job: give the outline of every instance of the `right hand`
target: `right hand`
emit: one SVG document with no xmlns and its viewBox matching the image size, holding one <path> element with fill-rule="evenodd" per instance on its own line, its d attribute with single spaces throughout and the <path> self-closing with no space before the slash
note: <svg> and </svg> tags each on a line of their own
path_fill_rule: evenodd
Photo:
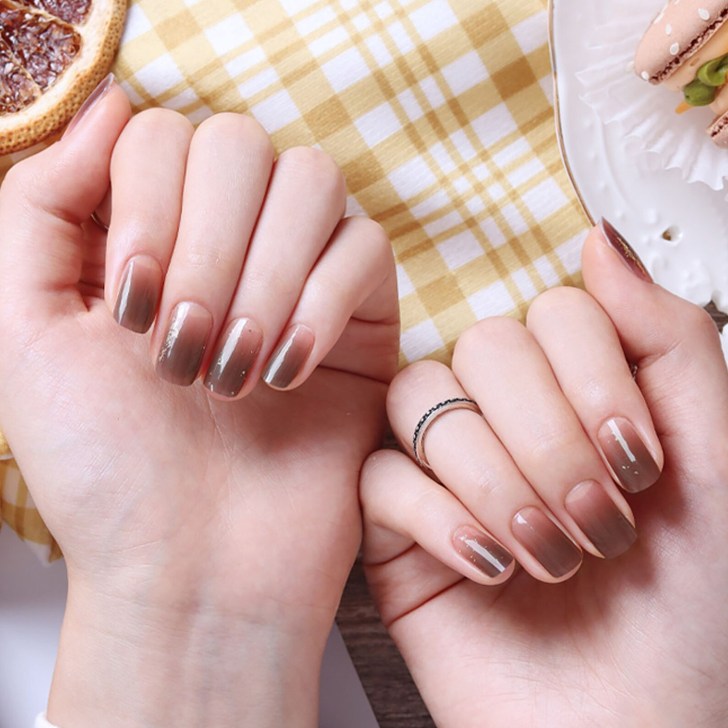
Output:
<svg viewBox="0 0 728 728">
<path fill-rule="evenodd" d="M 427 454 L 445 488 L 434 482 L 405 454 L 384 450 L 367 459 L 360 484 L 365 516 L 364 560 L 367 576 L 383 620 L 399 647 L 438 726 L 462 728 L 624 726 L 659 728 L 728 725 L 728 471 L 728 374 L 715 327 L 705 312 L 634 274 L 596 229 L 586 241 L 583 265 L 587 293 L 564 288 L 546 293 L 531 309 L 525 329 L 515 322 L 480 322 L 460 339 L 451 370 L 434 362 L 420 363 L 398 374 L 389 391 L 388 408 L 393 427 L 408 451 L 417 417 L 438 400 L 463 395 L 452 388 L 461 383 L 466 395 L 477 400 L 497 438 L 485 438 L 486 426 L 474 413 L 460 410 L 443 415 L 428 433 Z M 575 543 L 594 553 L 599 551 L 566 510 L 564 498 L 586 469 L 605 487 L 611 522 L 635 520 L 640 538 L 624 556 L 603 562 L 587 557 L 580 569 Z M 626 500 L 604 474 L 597 432 L 605 416 L 629 412 L 658 467 L 663 471 L 654 487 Z M 522 499 L 550 511 L 573 541 L 561 535 L 565 563 L 534 558 L 509 528 Z M 463 549 L 463 525 L 472 532 L 489 530 L 525 567 L 486 574 Z M 624 358 L 638 365 L 637 389 Z M 631 544 L 622 536 L 621 551 Z"/>
</svg>

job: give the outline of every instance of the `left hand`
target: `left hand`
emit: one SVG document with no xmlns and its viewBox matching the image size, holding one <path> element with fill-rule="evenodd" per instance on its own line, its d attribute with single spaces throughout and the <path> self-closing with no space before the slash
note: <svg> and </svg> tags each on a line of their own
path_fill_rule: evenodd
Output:
<svg viewBox="0 0 728 728">
<path fill-rule="evenodd" d="M 40 512 L 65 554 L 69 577 L 69 596 L 48 714 L 51 721 L 68 726 L 235 725 L 314 725 L 317 707 L 318 667 L 340 595 L 361 538 L 356 483 L 362 461 L 381 439 L 387 383 L 395 371 L 398 347 L 398 312 L 392 251 L 380 227 L 365 218 L 342 219 L 346 197 L 341 175 L 331 158 L 313 149 L 291 149 L 274 162 L 272 145 L 261 126 L 237 113 L 214 116 L 195 130 L 179 114 L 153 109 L 132 118 L 124 93 L 114 84 L 61 141 L 12 168 L 0 192 L 0 322 L 4 343 L 0 366 L 0 420 Z M 230 379 L 222 368 L 210 378 L 231 323 L 244 317 L 255 324 L 260 342 L 233 355 L 247 357 Z M 306 344 L 273 372 L 271 387 L 259 380 L 266 364 L 299 324 Z M 132 291 L 144 306 L 117 306 L 127 260 L 138 262 Z M 109 237 L 89 219 L 111 184 L 112 195 Z M 132 333 L 113 320 L 144 330 L 149 300 L 157 322 L 151 337 Z M 187 301 L 195 314 L 175 334 L 173 320 Z"/>
</svg>

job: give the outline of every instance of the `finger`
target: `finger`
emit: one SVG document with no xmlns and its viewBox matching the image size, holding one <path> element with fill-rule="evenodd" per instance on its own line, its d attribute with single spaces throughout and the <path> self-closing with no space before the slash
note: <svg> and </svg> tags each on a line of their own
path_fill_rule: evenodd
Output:
<svg viewBox="0 0 728 728">
<path fill-rule="evenodd" d="M 432 420 L 424 436 L 425 456 L 435 474 L 487 531 L 503 544 L 534 577 L 546 581 L 558 581 L 570 577 L 581 564 L 581 551 L 564 532 L 544 502 L 539 498 L 482 416 L 466 409 L 452 409 Z M 394 432 L 408 451 L 412 453 L 412 437 L 424 414 L 437 404 L 450 399 L 471 397 L 448 368 L 435 362 L 420 362 L 400 372 L 391 384 L 388 396 L 388 413 Z"/>
<path fill-rule="evenodd" d="M 164 278 L 172 253 L 179 226 L 186 161 L 193 130 L 192 125 L 181 115 L 166 109 L 151 109 L 134 116 L 124 130 L 114 150 L 111 167 L 112 198 L 99 206 L 99 218 L 109 222 L 106 265 L 106 300 L 118 323 L 135 332 L 144 333 L 151 327 L 158 308 Z"/>
<path fill-rule="evenodd" d="M 108 190 L 110 159 L 114 145 L 130 116 L 129 102 L 122 90 L 110 78 L 95 91 L 79 113 L 71 131 L 49 148 L 15 165 L 6 176 L 0 197 L 0 230 L 3 234 L 0 249 L 0 297 L 11 303 L 16 315 L 23 308 L 26 316 L 20 317 L 27 322 L 85 309 L 83 300 L 77 288 L 82 271 L 84 238 L 82 227 Z"/>
<path fill-rule="evenodd" d="M 592 441 L 617 481 L 628 492 L 638 492 L 654 484 L 659 477 L 663 461 L 662 451 L 647 407 L 626 360 L 614 327 L 603 310 L 591 296 L 576 288 L 557 288 L 542 294 L 529 309 L 527 326 L 546 355 L 559 385 Z"/>
<path fill-rule="evenodd" d="M 369 540 L 364 565 L 388 562 L 400 556 L 415 543 L 452 570 L 482 585 L 501 583 L 511 576 L 515 567 L 513 556 L 491 536 L 485 532 L 482 526 L 452 494 L 431 479 L 406 455 L 391 450 L 378 452 L 366 462 L 361 475 L 360 492 Z M 374 530 L 386 532 L 374 534 Z M 384 533 L 392 534 L 388 539 Z"/>
<path fill-rule="evenodd" d="M 216 115 L 202 123 L 193 136 L 189 151 L 178 234 L 167 272 L 152 347 L 159 376 L 178 385 L 190 385 L 200 372 L 208 346 L 216 339 L 225 318 L 239 280 L 249 241 L 264 198 L 273 162 L 273 147 L 263 128 L 251 118 L 239 114 L 226 113 Z"/>
<path fill-rule="evenodd" d="M 651 413 L 656 431 L 666 452 L 671 453 L 671 461 L 690 472 L 703 472 L 724 448 L 723 434 L 728 426 L 728 375 L 716 328 L 706 312 L 650 282 L 628 245 L 612 228 L 606 227 L 610 232 L 612 242 L 597 228 L 587 238 L 583 253 L 583 272 L 587 290 L 600 304 L 614 324 L 627 357 L 638 366 L 637 381 Z"/>
<path fill-rule="evenodd" d="M 313 332 L 313 345 L 307 356 L 296 357 L 295 347 L 289 347 L 290 335 L 286 333 L 271 356 L 263 374 L 264 381 L 275 389 L 289 389 L 302 384 L 334 347 L 352 317 L 379 315 L 380 308 L 374 294 L 383 289 L 386 283 L 395 281 L 392 247 L 381 226 L 364 216 L 344 219 L 337 228 L 328 246 L 312 270 L 286 328 L 289 333 L 302 327 Z M 330 367 L 345 366 L 345 362 L 338 361 L 341 357 L 333 357 L 326 362 Z"/>
<path fill-rule="evenodd" d="M 545 503 L 581 546 L 598 555 L 614 557 L 626 550 L 635 540 L 634 521 L 629 507 L 617 490 L 605 466 L 559 387 L 543 352 L 525 327 L 515 320 L 507 318 L 491 318 L 480 322 L 467 331 L 457 343 L 453 358 L 453 371 L 480 406 L 487 421 L 514 460 L 519 470 Z"/>
<path fill-rule="evenodd" d="M 316 345 L 316 335 L 311 322 L 293 321 L 291 316 L 312 270 L 332 235 L 344 211 L 345 189 L 341 172 L 329 156 L 315 149 L 298 147 L 283 152 L 275 165 L 269 188 L 253 236 L 238 287 L 229 309 L 224 333 L 213 358 L 212 383 L 220 393 L 237 391 L 241 396 L 255 385 L 264 367 L 273 357 L 277 363 L 270 378 L 277 388 L 286 388 L 304 365 Z M 222 373 L 219 355 L 226 346 L 231 369 L 230 382 L 222 383 L 228 377 Z"/>
</svg>

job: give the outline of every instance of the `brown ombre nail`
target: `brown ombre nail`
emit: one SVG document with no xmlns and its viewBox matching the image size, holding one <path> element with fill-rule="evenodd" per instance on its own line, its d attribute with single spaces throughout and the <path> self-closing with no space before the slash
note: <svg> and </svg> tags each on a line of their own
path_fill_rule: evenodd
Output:
<svg viewBox="0 0 728 728">
<path fill-rule="evenodd" d="M 183 386 L 191 385 L 195 380 L 199 372 L 212 326 L 212 315 L 203 307 L 193 302 L 181 302 L 173 309 L 157 361 L 156 369 L 159 376 L 171 383 Z"/>
<path fill-rule="evenodd" d="M 314 346 L 315 337 L 311 329 L 303 325 L 296 325 L 289 328 L 278 347 L 270 358 L 263 374 L 263 380 L 270 386 L 277 389 L 284 389 L 290 385 L 298 375 L 308 359 Z"/>
<path fill-rule="evenodd" d="M 605 219 L 601 218 L 599 225 L 605 239 L 612 248 L 617 252 L 624 263 L 634 274 L 644 281 L 652 283 L 653 279 L 637 254 L 621 233 Z"/>
<path fill-rule="evenodd" d="M 242 318 L 231 321 L 220 340 L 220 344 L 214 354 L 204 382 L 205 387 L 214 393 L 226 397 L 234 397 L 241 391 L 249 371 L 253 365 L 262 345 L 262 332 L 256 323 L 246 318 Z"/>
<path fill-rule="evenodd" d="M 92 107 L 100 101 L 104 97 L 111 87 L 115 80 L 115 74 L 111 73 L 104 78 L 85 100 L 67 126 L 62 136 L 63 139 L 69 136 L 78 125 L 82 118 L 86 116 Z"/>
<path fill-rule="evenodd" d="M 601 484 L 595 481 L 585 481 L 574 487 L 565 497 L 565 508 L 596 549 L 606 558 L 613 558 L 628 550 L 636 540 L 637 536 L 635 528 L 613 501 Z"/>
<path fill-rule="evenodd" d="M 651 486 L 657 481 L 660 475 L 660 469 L 632 424 L 624 418 L 611 418 L 604 423 L 598 433 L 597 437 L 605 457 L 620 485 L 627 491 L 633 493 L 639 492 Z"/>
<path fill-rule="evenodd" d="M 542 511 L 536 507 L 531 506 L 522 509 L 514 516 L 511 526 L 512 533 L 521 544 L 544 568 L 550 575 L 556 578 L 562 577 L 576 569 L 582 562 L 582 553 L 579 547 Z"/>
<path fill-rule="evenodd" d="M 122 326 L 137 333 L 145 333 L 154 321 L 161 292 L 163 275 L 160 265 L 157 261 L 147 255 L 139 255 L 130 259 L 124 272 L 115 305 L 113 314 L 116 321 Z"/>
<path fill-rule="evenodd" d="M 503 547 L 484 532 L 469 526 L 463 526 L 456 530 L 452 539 L 454 547 L 458 554 L 474 566 L 482 573 L 489 578 L 495 578 L 502 574 L 510 567 L 514 560 L 512 555 Z"/>
</svg>

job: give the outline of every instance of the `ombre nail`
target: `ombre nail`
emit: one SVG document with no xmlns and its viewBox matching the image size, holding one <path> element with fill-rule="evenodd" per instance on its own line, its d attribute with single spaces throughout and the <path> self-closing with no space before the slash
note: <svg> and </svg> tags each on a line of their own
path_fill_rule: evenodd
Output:
<svg viewBox="0 0 728 728">
<path fill-rule="evenodd" d="M 644 281 L 652 283 L 653 279 L 637 254 L 621 233 L 620 233 L 606 219 L 602 218 L 599 225 L 605 239 L 608 243 L 619 255 L 624 264 L 636 275 Z"/>
<path fill-rule="evenodd" d="M 613 501 L 601 484 L 595 481 L 585 481 L 574 487 L 565 497 L 565 508 L 596 549 L 606 558 L 614 558 L 629 549 L 636 540 L 637 536 L 635 528 Z"/>
<path fill-rule="evenodd" d="M 204 384 L 211 392 L 227 397 L 234 397 L 241 391 L 249 371 L 253 365 L 262 345 L 262 332 L 256 323 L 244 317 L 231 322 L 220 339 L 221 343 L 213 354 L 212 363 L 205 378 Z"/>
<path fill-rule="evenodd" d="M 84 116 L 86 116 L 93 106 L 99 102 L 106 94 L 114 83 L 115 79 L 114 74 L 112 72 L 104 78 L 85 100 L 67 126 L 62 136 L 62 139 L 70 135 L 77 126 Z"/>
<path fill-rule="evenodd" d="M 566 575 L 578 568 L 582 560 L 582 553 L 578 546 L 543 512 L 537 507 L 530 506 L 520 510 L 514 517 L 511 524 L 512 533 L 519 542 L 544 568 L 551 576 L 558 578 Z"/>
<path fill-rule="evenodd" d="M 263 380 L 272 387 L 278 389 L 285 389 L 294 381 L 304 366 L 313 349 L 315 337 L 311 329 L 303 325 L 296 325 L 289 328 L 282 340 L 282 342 L 270 358 L 263 374 Z"/>
<path fill-rule="evenodd" d="M 154 320 L 156 313 L 162 286 L 163 273 L 158 262 L 149 256 L 139 255 L 130 259 L 124 272 L 115 305 L 113 314 L 116 321 L 122 326 L 134 332 L 145 333 L 150 327 Z"/>
<path fill-rule="evenodd" d="M 203 307 L 193 302 L 181 302 L 173 310 L 157 361 L 156 369 L 159 376 L 171 383 L 183 386 L 191 385 L 195 380 L 199 372 L 212 326 L 212 315 Z"/>
<path fill-rule="evenodd" d="M 605 457 L 620 485 L 627 491 L 633 493 L 639 492 L 653 485 L 658 479 L 660 475 L 660 469 L 632 424 L 624 418 L 611 418 L 605 422 L 599 430 L 597 437 Z"/>
<path fill-rule="evenodd" d="M 465 526 L 456 530 L 452 540 L 454 547 L 458 554 L 474 566 L 482 573 L 489 578 L 494 578 L 500 576 L 510 567 L 514 560 L 512 555 L 498 543 L 482 531 L 469 526 Z"/>
</svg>

